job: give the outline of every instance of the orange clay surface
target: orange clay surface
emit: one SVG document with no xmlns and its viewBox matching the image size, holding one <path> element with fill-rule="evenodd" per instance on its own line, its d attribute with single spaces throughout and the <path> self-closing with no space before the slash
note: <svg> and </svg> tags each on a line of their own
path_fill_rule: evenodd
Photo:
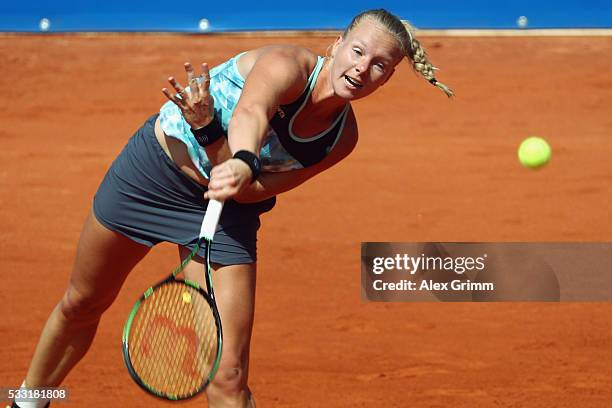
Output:
<svg viewBox="0 0 612 408">
<path fill-rule="evenodd" d="M 260 234 L 256 321 L 252 345 L 250 384 L 260 407 L 610 407 L 612 399 L 612 305 L 603 303 L 568 303 L 554 304 L 365 303 L 360 296 L 360 242 L 369 241 L 611 241 L 612 159 L 612 38 L 590 38 L 422 38 L 435 64 L 442 68 L 438 78 L 456 89 L 454 102 L 413 74 L 407 63 L 400 66 L 391 81 L 371 97 L 355 103 L 361 138 L 356 151 L 339 165 L 279 199 L 276 209 L 263 216 Z M 160 91 L 169 75 L 183 76 L 183 61 L 217 63 L 243 50 L 271 43 L 298 43 L 323 54 L 334 37 L 258 38 L 235 36 L 129 35 L 65 36 L 0 36 L 0 301 L 0 386 L 17 386 L 23 379 L 44 321 L 66 287 L 80 228 L 105 171 L 136 128 L 165 101 Z M 105 313 L 91 351 L 64 382 L 71 393 L 67 407 L 149 407 L 169 405 L 143 393 L 132 381 L 124 368 L 120 349 L 123 323 L 134 301 L 146 287 L 168 273 L 179 261 L 175 247 L 161 244 L 133 271 L 114 305 Z M 520 167 L 515 152 L 521 140 L 530 135 L 544 136 L 554 149 L 551 164 L 537 172 Z M 202 397 L 180 406 L 203 406 Z"/>
</svg>

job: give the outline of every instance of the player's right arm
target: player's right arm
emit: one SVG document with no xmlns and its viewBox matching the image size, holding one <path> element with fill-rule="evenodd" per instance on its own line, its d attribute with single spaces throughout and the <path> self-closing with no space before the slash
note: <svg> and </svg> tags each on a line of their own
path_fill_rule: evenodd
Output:
<svg viewBox="0 0 612 408">
<path fill-rule="evenodd" d="M 253 51 L 257 53 L 247 76 L 241 97 L 234 111 L 228 130 L 228 144 L 232 155 L 241 150 L 246 150 L 258 155 L 267 132 L 269 121 L 275 113 L 280 105 L 297 99 L 302 92 L 307 83 L 309 73 L 316 62 L 316 56 L 301 47 L 283 46 L 273 46 Z M 213 168 L 207 197 L 222 200 L 233 197 L 249 185 L 251 181 L 251 169 L 239 159 L 230 159 Z"/>
<path fill-rule="evenodd" d="M 249 61 L 244 61 L 248 72 L 242 94 L 236 107 L 229 125 L 228 133 L 229 145 L 232 152 L 240 150 L 248 150 L 255 153 L 259 152 L 270 121 L 280 104 L 292 101 L 299 97 L 307 83 L 309 73 L 308 56 L 303 48 L 291 46 L 272 46 L 254 51 L 254 61 L 249 69 Z M 249 58 L 248 54 L 242 58 Z"/>
</svg>

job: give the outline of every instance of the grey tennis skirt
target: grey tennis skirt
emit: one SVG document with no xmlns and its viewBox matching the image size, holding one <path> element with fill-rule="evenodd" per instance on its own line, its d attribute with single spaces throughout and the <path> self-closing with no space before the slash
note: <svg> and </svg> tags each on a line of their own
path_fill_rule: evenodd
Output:
<svg viewBox="0 0 612 408">
<path fill-rule="evenodd" d="M 206 188 L 188 177 L 164 152 L 153 132 L 157 114 L 151 117 L 136 132 L 113 163 L 104 178 L 94 198 L 93 209 L 97 220 L 111 230 L 122 234 L 141 244 L 151 247 L 160 242 L 170 242 L 193 249 L 197 241 L 207 202 L 203 197 Z M 211 249 L 211 262 L 226 265 L 251 263 L 256 261 L 256 249 L 257 231 L 260 226 L 260 215 L 272 209 L 276 201 L 274 197 L 261 202 L 244 204 L 229 200 L 225 203 Z"/>
</svg>

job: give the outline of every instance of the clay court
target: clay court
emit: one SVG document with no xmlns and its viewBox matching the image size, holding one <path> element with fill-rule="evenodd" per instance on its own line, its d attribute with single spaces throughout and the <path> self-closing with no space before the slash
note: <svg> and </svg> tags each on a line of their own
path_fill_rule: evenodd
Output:
<svg viewBox="0 0 612 408">
<path fill-rule="evenodd" d="M 405 63 L 385 87 L 368 99 L 354 103 L 360 130 L 360 141 L 354 153 L 336 167 L 281 197 L 275 209 L 261 218 L 256 320 L 252 346 L 250 384 L 260 407 L 454 407 L 609 407 L 612 399 L 612 333 L 609 303 L 365 303 L 360 294 L 360 242 L 365 241 L 468 241 L 599 242 L 612 240 L 612 224 L 609 220 L 612 198 L 611 37 L 427 37 L 421 38 L 435 64 L 442 68 L 438 78 L 454 88 L 458 97 L 452 101 L 417 77 Z M 67 284 L 79 232 L 104 173 L 130 136 L 166 100 L 160 91 L 169 75 L 182 75 L 182 62 L 217 64 L 245 49 L 272 43 L 298 43 L 323 54 L 334 36 L 278 37 L 158 35 L 53 35 L 1 35 L 0 162 L 0 260 L 3 280 L 0 289 L 0 386 L 18 386 L 24 377 L 42 326 Z M 165 275 L 178 263 L 177 250 L 169 244 L 157 247 L 133 272 L 115 303 L 104 316 L 91 351 L 65 381 L 71 399 L 59 407 L 159 407 L 169 405 L 145 394 L 133 383 L 122 363 L 121 346 L 122 325 L 133 303 L 145 288 Z M 537 172 L 522 168 L 515 157 L 518 143 L 530 134 L 545 137 L 553 147 L 552 163 Z M 180 406 L 204 406 L 204 396 Z"/>
</svg>

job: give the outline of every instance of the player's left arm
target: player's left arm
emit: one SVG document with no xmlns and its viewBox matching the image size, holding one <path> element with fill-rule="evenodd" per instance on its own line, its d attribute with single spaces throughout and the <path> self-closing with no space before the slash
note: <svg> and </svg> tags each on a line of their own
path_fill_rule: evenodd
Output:
<svg viewBox="0 0 612 408">
<path fill-rule="evenodd" d="M 356 121 L 352 108 L 349 108 L 343 132 L 337 143 L 327 156 L 320 162 L 306 168 L 282 172 L 262 172 L 256 181 L 251 184 L 237 196 L 233 197 L 238 202 L 246 203 L 262 201 L 266 199 L 290 190 L 302 184 L 309 179 L 333 166 L 348 156 L 354 149 L 357 143 L 358 137 L 358 133 Z"/>
</svg>

